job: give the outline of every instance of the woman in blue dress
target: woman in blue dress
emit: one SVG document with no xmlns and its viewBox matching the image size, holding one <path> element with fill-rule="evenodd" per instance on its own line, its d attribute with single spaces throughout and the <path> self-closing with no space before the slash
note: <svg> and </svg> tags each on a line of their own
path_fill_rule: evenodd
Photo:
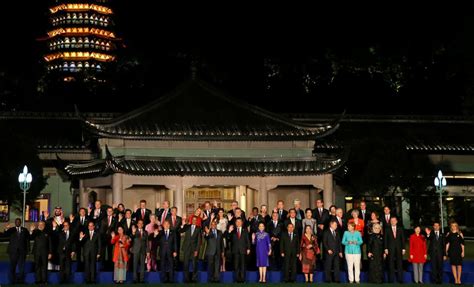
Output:
<svg viewBox="0 0 474 287">
<path fill-rule="evenodd" d="M 265 225 L 262 221 L 258 226 L 258 231 L 252 235 L 252 243 L 256 245 L 256 259 L 257 263 L 256 264 L 259 269 L 259 276 L 260 274 L 259 283 L 266 283 L 266 270 L 269 265 L 269 255 L 271 255 L 271 244 L 269 234 L 265 230 Z"/>
</svg>

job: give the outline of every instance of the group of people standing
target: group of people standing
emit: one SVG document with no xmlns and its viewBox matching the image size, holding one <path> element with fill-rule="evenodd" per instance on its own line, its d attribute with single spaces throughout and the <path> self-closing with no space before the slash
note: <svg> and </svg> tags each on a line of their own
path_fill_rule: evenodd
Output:
<svg viewBox="0 0 474 287">
<path fill-rule="evenodd" d="M 286 211 L 284 201 L 279 200 L 276 207 L 269 211 L 266 205 L 253 209 L 248 217 L 235 200 L 230 211 L 217 207 L 217 203 L 206 202 L 192 214 L 183 218 L 177 215 L 177 207 L 171 207 L 169 201 L 157 203 L 154 212 L 148 208 L 145 200 L 141 200 L 138 206 L 132 210 L 121 204 L 114 206 L 105 206 L 97 200 L 92 208 L 82 208 L 77 212 L 64 219 L 60 207 L 49 217 L 28 229 L 21 227 L 21 219 L 16 219 L 14 227 L 7 226 L 5 233 L 10 239 L 8 250 L 10 257 L 10 271 L 12 283 L 23 282 L 24 261 L 29 248 L 30 239 L 35 243 L 33 249 L 37 283 L 46 283 L 48 266 L 56 261 L 62 283 L 70 282 L 72 259 L 78 262 L 78 271 L 84 271 L 86 283 L 96 282 L 97 261 L 101 262 L 101 271 L 114 271 L 114 281 L 119 284 L 126 281 L 127 271 L 132 271 L 134 282 L 144 282 L 145 272 L 160 271 L 161 282 L 173 282 L 175 273 L 181 260 L 185 282 L 198 282 L 198 260 L 206 261 L 209 282 L 219 282 L 221 272 L 233 269 L 236 282 L 245 282 L 247 270 L 259 270 L 259 282 L 267 282 L 267 268 L 282 271 L 284 282 L 295 282 L 298 272 L 304 273 L 306 282 L 312 282 L 318 261 L 323 264 L 325 282 L 340 282 L 340 267 L 348 270 L 348 278 L 351 283 L 359 283 L 364 254 L 368 260 L 369 282 L 383 283 L 385 269 L 388 273 L 389 282 L 403 280 L 403 257 L 406 252 L 405 232 L 397 217 L 392 214 L 389 207 L 385 206 L 381 216 L 375 211 L 369 213 L 365 202 L 360 202 L 360 209 L 353 209 L 347 219 L 342 208 L 332 206 L 325 210 L 323 200 L 317 200 L 315 209 L 302 210 L 300 200 L 293 201 L 294 206 Z M 439 223 L 434 223 L 432 228 L 425 228 L 424 235 L 418 225 L 409 239 L 408 259 L 413 265 L 414 282 L 423 284 L 423 265 L 428 259 L 432 262 L 431 279 L 433 283 L 442 283 L 442 262 L 449 256 L 455 283 L 461 284 L 462 261 L 464 254 L 464 238 L 456 223 L 450 223 L 450 231 L 446 234 L 441 233 Z M 18 278 L 16 272 L 17 266 L 20 273 Z"/>
</svg>

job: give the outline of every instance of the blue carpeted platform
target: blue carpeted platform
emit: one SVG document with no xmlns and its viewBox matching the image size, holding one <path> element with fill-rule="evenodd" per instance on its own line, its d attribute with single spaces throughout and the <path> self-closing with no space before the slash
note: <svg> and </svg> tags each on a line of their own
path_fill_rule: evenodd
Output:
<svg viewBox="0 0 474 287">
<path fill-rule="evenodd" d="M 465 261 L 463 267 L 462 282 L 465 284 L 474 284 L 474 261 Z M 8 273 L 8 262 L 0 262 L 0 284 L 9 284 Z M 25 283 L 30 284 L 35 283 L 34 266 L 32 262 L 27 262 L 26 267 L 26 274 Z M 98 272 L 97 283 L 113 283 L 113 272 Z M 151 272 L 145 274 L 145 281 L 151 283 L 160 283 L 160 272 Z M 267 281 L 274 283 L 278 283 L 282 281 L 282 273 L 275 271 L 269 271 Z M 444 271 L 443 282 L 448 283 L 453 282 L 450 266 L 447 262 L 444 265 Z M 221 283 L 233 283 L 233 272 L 223 272 L 221 275 Z M 84 283 L 84 278 L 82 272 L 73 272 L 72 281 L 76 284 Z M 405 283 L 413 283 L 413 278 L 411 265 L 408 265 L 404 277 Z M 258 272 L 254 271 L 247 271 L 247 282 L 258 282 Z M 49 272 L 49 284 L 59 283 L 59 272 Z M 424 271 L 424 283 L 430 283 L 430 264 L 426 263 Z M 201 271 L 198 277 L 200 283 L 207 283 L 207 272 Z M 315 282 L 324 282 L 324 276 L 322 271 L 317 271 L 315 277 Z M 183 282 L 183 272 L 175 272 L 175 282 L 179 283 Z M 347 272 L 341 272 L 341 282 L 347 282 Z M 367 282 L 367 272 L 361 272 L 361 282 Z M 304 282 L 304 275 L 300 273 L 297 277 L 297 282 Z M 132 273 L 127 274 L 127 282 L 132 282 Z M 200 264 L 200 271 L 205 269 L 205 264 Z M 74 262 L 73 267 L 74 271 L 76 267 Z"/>
</svg>

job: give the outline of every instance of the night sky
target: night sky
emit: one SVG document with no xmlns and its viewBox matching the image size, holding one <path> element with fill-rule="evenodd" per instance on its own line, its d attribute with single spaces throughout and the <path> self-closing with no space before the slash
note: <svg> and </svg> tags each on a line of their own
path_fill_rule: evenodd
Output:
<svg viewBox="0 0 474 287">
<path fill-rule="evenodd" d="M 277 112 L 306 113 L 339 113 L 346 109 L 348 113 L 390 114 L 472 114 L 474 107 L 474 26 L 472 2 L 448 3 L 438 6 L 429 2 L 413 5 L 380 4 L 364 7 L 302 7 L 254 7 L 249 2 L 231 7 L 188 6 L 184 7 L 164 5 L 159 1 L 116 0 L 114 4 L 116 15 L 116 32 L 123 40 L 119 63 L 132 68 L 133 77 L 119 79 L 119 89 L 90 101 L 83 101 L 84 95 L 67 94 L 68 104 L 64 105 L 37 91 L 38 82 L 42 75 L 42 63 L 43 43 L 36 41 L 47 32 L 47 1 L 28 1 L 28 9 L 22 1 L 4 1 L 0 22 L 4 55 L 0 63 L 0 89 L 13 91 L 8 97 L 8 105 L 2 109 L 18 109 L 71 110 L 71 102 L 77 101 L 82 110 L 109 111 L 126 111 L 140 106 L 172 89 L 188 77 L 192 58 L 198 62 L 200 76 L 234 96 Z"/>
</svg>

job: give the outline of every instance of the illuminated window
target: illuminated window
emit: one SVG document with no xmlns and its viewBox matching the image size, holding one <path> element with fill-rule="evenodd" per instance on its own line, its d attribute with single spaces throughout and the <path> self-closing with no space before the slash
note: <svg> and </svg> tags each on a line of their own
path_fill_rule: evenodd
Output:
<svg viewBox="0 0 474 287">
<path fill-rule="evenodd" d="M 0 222 L 8 222 L 9 220 L 9 206 L 7 202 L 5 201 L 0 201 Z"/>
</svg>

